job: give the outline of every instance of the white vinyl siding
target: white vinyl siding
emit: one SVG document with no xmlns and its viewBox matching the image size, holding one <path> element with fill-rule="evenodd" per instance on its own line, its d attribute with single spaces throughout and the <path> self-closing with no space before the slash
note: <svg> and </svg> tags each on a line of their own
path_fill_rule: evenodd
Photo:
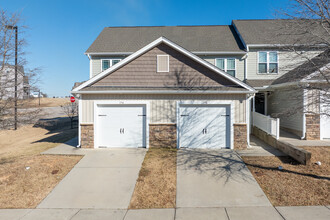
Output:
<svg viewBox="0 0 330 220">
<path fill-rule="evenodd" d="M 302 136 L 303 128 L 303 89 L 292 88 L 292 90 L 285 89 L 281 90 L 276 90 L 271 93 L 268 97 L 268 102 L 267 110 L 268 114 L 273 117 L 280 118 L 280 126 L 291 130 L 296 131 Z M 290 113 L 290 109 L 295 111 Z"/>
<path fill-rule="evenodd" d="M 157 72 L 169 72 L 169 55 L 157 55 Z"/>
<path fill-rule="evenodd" d="M 305 62 L 306 62 L 306 60 L 303 56 L 296 54 L 301 52 L 300 51 L 296 52 L 290 51 L 279 51 L 277 52 L 278 56 L 278 73 L 276 74 L 259 74 L 258 71 L 258 53 L 262 49 L 250 48 L 248 53 L 247 62 L 247 79 L 275 79 L 300 65 Z M 307 58 L 312 58 L 316 56 L 321 53 L 322 53 L 322 51 L 317 50 L 313 51 L 305 52 L 304 56 L 309 57 Z M 240 70 L 238 69 L 236 74 L 240 74 Z M 237 77 L 240 79 L 242 78 Z M 241 62 L 244 63 L 243 61 Z"/>
<path fill-rule="evenodd" d="M 215 61 L 215 65 L 219 68 L 231 75 L 235 77 L 236 75 L 236 59 L 234 58 L 216 58 Z"/>
<path fill-rule="evenodd" d="M 109 95 L 105 94 L 103 95 L 82 95 L 82 123 L 93 123 L 93 111 L 94 101 L 99 100 L 145 100 L 150 101 L 150 123 L 176 123 L 176 109 L 177 101 L 188 100 L 201 100 L 205 101 L 212 100 L 220 100 L 233 101 L 234 117 L 234 123 L 246 123 L 246 108 L 245 103 L 246 95 L 235 95 L 231 94 L 221 95 Z"/>
</svg>

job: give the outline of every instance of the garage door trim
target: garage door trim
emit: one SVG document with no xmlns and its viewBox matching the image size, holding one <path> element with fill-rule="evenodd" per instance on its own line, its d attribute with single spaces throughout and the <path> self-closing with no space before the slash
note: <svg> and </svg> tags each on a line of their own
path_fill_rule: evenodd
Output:
<svg viewBox="0 0 330 220">
<path fill-rule="evenodd" d="M 226 100 L 222 101 L 218 100 L 220 101 L 178 101 L 176 107 L 177 105 L 176 113 L 177 111 L 176 117 L 177 115 L 177 148 L 179 148 L 180 144 L 180 108 L 181 106 L 194 105 L 199 105 L 208 106 L 208 105 L 212 106 L 227 107 L 229 106 L 230 112 L 230 123 L 229 125 L 230 129 L 229 134 L 230 142 L 229 140 L 230 145 L 230 149 L 233 149 L 234 143 L 233 137 L 234 133 L 233 128 L 233 124 L 235 116 L 234 107 L 234 102 L 230 100 Z"/>
<path fill-rule="evenodd" d="M 146 148 L 149 148 L 149 130 L 150 112 L 150 103 L 149 101 L 129 100 L 105 100 L 101 101 L 94 101 L 94 107 L 93 111 L 94 119 L 94 148 L 98 148 L 97 137 L 97 111 L 98 106 L 102 106 L 107 105 L 111 106 L 112 105 L 116 105 L 120 106 L 131 105 L 144 106 L 145 108 L 146 115 L 145 129 L 146 129 L 145 136 Z"/>
</svg>

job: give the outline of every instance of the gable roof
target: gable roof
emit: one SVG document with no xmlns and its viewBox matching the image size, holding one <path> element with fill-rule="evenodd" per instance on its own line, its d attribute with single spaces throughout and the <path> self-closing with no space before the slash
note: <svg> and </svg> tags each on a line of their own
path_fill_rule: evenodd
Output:
<svg viewBox="0 0 330 220">
<path fill-rule="evenodd" d="M 97 75 L 85 82 L 80 85 L 72 90 L 72 93 L 81 93 L 81 90 L 95 83 L 132 61 L 151 49 L 162 43 L 167 45 L 181 53 L 191 59 L 211 70 L 223 77 L 223 78 L 232 82 L 237 85 L 242 87 L 250 92 L 254 93 L 255 89 L 246 84 L 234 77 L 221 70 L 215 66 L 193 54 L 187 50 L 169 40 L 164 37 L 160 37 L 129 56 L 122 60 L 122 61 Z"/>
<path fill-rule="evenodd" d="M 319 73 L 318 69 L 319 70 L 325 67 L 327 68 L 327 72 L 329 72 L 330 71 L 330 67 L 327 67 L 330 62 L 330 48 L 322 53 L 315 57 L 292 70 L 283 75 L 275 80 L 272 84 L 273 85 L 284 84 L 282 83 L 298 82 L 305 79 L 309 76 L 314 73 Z M 315 80 L 324 80 L 323 76 L 316 77 L 318 76 L 313 76 L 309 78 Z"/>
<path fill-rule="evenodd" d="M 325 30 L 320 24 L 320 20 L 304 20 L 282 19 L 269 19 L 267 20 L 233 20 L 232 23 L 238 32 L 245 44 L 256 45 L 265 45 L 292 44 L 299 45 L 304 44 L 310 45 L 321 44 L 325 42 L 317 36 L 323 36 L 327 39 L 329 38 L 329 34 Z M 307 33 L 306 30 L 308 30 L 314 34 Z"/>
<path fill-rule="evenodd" d="M 192 52 L 228 52 L 245 53 L 244 48 L 235 31 L 231 25 L 224 25 L 220 26 L 157 26 L 123 27 L 105 27 L 103 30 L 85 53 L 87 54 L 126 53 L 132 53 L 141 48 L 160 36 L 163 36 L 181 46 Z"/>
</svg>

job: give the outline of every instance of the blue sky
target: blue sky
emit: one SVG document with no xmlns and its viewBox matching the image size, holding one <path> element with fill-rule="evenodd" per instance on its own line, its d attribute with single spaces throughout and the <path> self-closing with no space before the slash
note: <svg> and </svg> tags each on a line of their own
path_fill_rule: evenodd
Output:
<svg viewBox="0 0 330 220">
<path fill-rule="evenodd" d="M 83 54 L 105 26 L 148 26 L 171 25 L 223 25 L 230 24 L 232 19 L 265 19 L 274 18 L 274 10 L 286 6 L 288 0 L 255 0 L 250 1 L 244 0 L 226 1 L 220 0 L 216 1 L 202 0 L 197 1 L 193 0 L 186 1 L 174 0 L 93 0 L 0 0 L 0 7 L 9 12 L 19 12 L 24 21 L 20 24 L 28 26 L 25 31 L 24 36 L 28 42 L 26 58 L 29 63 L 27 67 L 42 67 L 40 88 L 50 96 L 65 96 L 70 95 L 70 91 L 74 82 L 87 80 L 89 76 L 89 62 L 87 56 Z"/>
</svg>

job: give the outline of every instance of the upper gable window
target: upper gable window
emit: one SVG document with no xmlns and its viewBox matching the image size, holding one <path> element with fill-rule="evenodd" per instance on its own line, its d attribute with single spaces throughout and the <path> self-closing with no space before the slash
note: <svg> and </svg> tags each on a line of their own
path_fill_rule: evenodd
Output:
<svg viewBox="0 0 330 220">
<path fill-rule="evenodd" d="M 169 55 L 157 55 L 157 72 L 169 72 Z"/>
<path fill-rule="evenodd" d="M 267 73 L 271 74 L 278 73 L 278 53 L 276 52 L 258 52 L 258 73 L 262 73 L 267 74 Z"/>
<path fill-rule="evenodd" d="M 218 68 L 222 70 L 235 77 L 236 73 L 236 65 L 235 58 L 217 58 L 216 60 L 215 58 L 215 63 Z"/>
<path fill-rule="evenodd" d="M 102 71 L 103 71 L 109 68 L 117 63 L 121 61 L 121 59 L 102 59 Z"/>
</svg>

